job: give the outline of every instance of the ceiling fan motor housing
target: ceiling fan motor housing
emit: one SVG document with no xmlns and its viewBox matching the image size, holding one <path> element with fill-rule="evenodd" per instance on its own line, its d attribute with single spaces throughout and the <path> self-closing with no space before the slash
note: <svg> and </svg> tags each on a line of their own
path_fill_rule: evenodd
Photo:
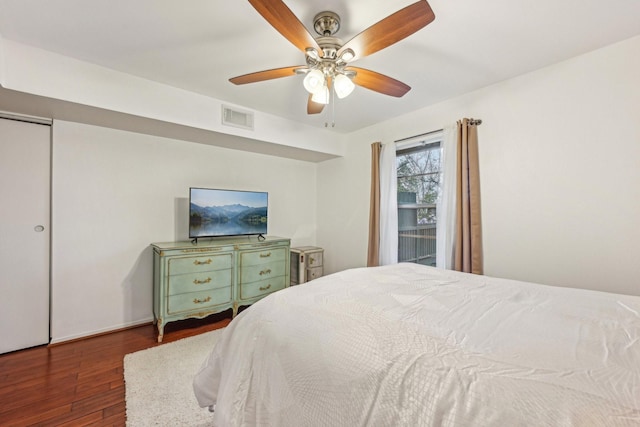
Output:
<svg viewBox="0 0 640 427">
<path fill-rule="evenodd" d="M 337 56 L 338 51 L 344 43 L 341 39 L 331 36 L 316 37 L 318 44 L 322 50 L 323 54 L 321 58 L 314 55 L 307 55 L 306 60 L 307 64 L 310 69 L 319 69 L 328 77 L 333 76 L 336 72 L 343 73 L 344 68 L 348 63 Z"/>
<path fill-rule="evenodd" d="M 342 47 L 343 43 L 344 44 L 342 40 L 336 37 L 328 36 L 324 37 L 320 37 L 316 38 L 317 43 L 321 48 L 323 52 L 323 58 L 328 59 L 336 59 L 338 50 Z"/>
</svg>

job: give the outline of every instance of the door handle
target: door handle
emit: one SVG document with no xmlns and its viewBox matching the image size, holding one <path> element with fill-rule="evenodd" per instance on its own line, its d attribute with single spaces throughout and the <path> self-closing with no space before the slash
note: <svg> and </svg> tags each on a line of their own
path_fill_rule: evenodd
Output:
<svg viewBox="0 0 640 427">
<path fill-rule="evenodd" d="M 37 232 L 43 232 L 45 229 L 46 228 L 42 225 L 38 225 L 34 227 L 34 230 Z"/>
</svg>

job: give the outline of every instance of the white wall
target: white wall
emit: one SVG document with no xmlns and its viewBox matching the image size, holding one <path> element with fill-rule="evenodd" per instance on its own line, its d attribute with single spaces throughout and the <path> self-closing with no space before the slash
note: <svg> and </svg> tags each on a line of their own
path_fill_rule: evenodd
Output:
<svg viewBox="0 0 640 427">
<path fill-rule="evenodd" d="M 0 35 L 0 86 L 4 84 L 6 79 L 5 53 L 4 50 L 5 41 L 1 34 Z"/>
<path fill-rule="evenodd" d="M 318 163 L 318 228 L 317 241 L 319 246 L 324 248 L 323 263 L 325 274 L 331 273 L 354 267 L 366 266 L 367 256 L 369 208 L 370 190 L 370 145 L 365 142 L 376 142 L 376 138 L 358 142 L 354 139 L 347 143 L 347 154 L 342 158 Z"/>
<path fill-rule="evenodd" d="M 316 244 L 316 164 L 181 141 L 56 120 L 53 127 L 52 236 L 52 327 L 53 343 L 152 320 L 152 254 L 149 243 L 187 239 L 188 187 L 194 186 L 263 191 L 269 192 L 269 235 L 291 237 L 294 245 Z"/>
<path fill-rule="evenodd" d="M 640 86 L 640 36 L 415 112 L 350 135 L 351 149 L 346 157 L 321 163 L 318 170 L 318 245 L 330 248 L 326 255 L 328 272 L 366 265 L 370 144 L 375 141 L 387 142 L 441 128 L 463 117 L 481 118 L 484 123 L 479 127 L 485 272 L 489 275 L 560 285 L 640 295 L 640 252 L 638 248 L 640 207 Z"/>
</svg>

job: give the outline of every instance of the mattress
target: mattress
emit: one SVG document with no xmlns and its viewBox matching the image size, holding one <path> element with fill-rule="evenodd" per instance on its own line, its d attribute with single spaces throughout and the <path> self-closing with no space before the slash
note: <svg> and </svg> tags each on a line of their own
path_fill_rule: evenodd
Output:
<svg viewBox="0 0 640 427">
<path fill-rule="evenodd" d="M 216 408 L 212 415 L 216 426 L 640 426 L 640 297 L 544 285 L 480 276 L 406 263 L 387 266 L 347 270 L 272 294 L 244 311 L 232 321 L 195 376 L 194 392 L 200 406 Z"/>
</svg>

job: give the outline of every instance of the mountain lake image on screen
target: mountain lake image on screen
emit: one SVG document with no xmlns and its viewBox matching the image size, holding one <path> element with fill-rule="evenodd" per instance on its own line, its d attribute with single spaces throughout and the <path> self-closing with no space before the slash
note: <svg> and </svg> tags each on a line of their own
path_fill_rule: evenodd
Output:
<svg viewBox="0 0 640 427">
<path fill-rule="evenodd" d="M 190 188 L 189 227 L 189 238 L 195 238 L 242 235 L 263 235 L 267 233 L 268 192 L 262 192 L 201 188 Z"/>
</svg>

